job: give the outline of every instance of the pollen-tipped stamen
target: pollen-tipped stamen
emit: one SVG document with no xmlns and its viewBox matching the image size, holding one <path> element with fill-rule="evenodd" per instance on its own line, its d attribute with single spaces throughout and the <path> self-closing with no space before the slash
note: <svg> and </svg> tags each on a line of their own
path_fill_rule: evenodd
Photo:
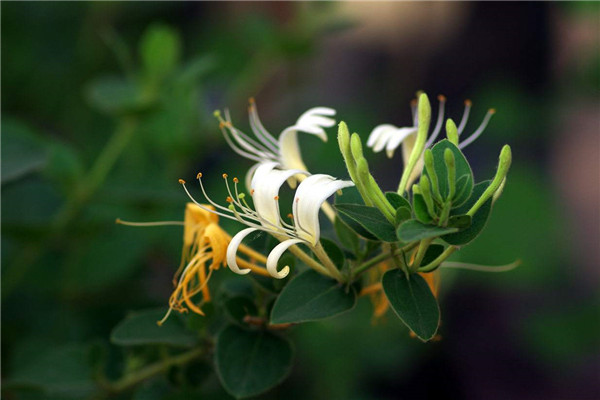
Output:
<svg viewBox="0 0 600 400">
<path fill-rule="evenodd" d="M 470 112 L 472 106 L 472 102 L 468 99 L 464 101 L 465 107 L 463 115 L 458 128 L 458 135 L 460 136 L 462 133 L 466 125 Z"/>
<path fill-rule="evenodd" d="M 459 144 L 460 149 L 464 148 L 477 139 L 483 132 L 487 126 L 491 118 L 495 113 L 495 109 L 490 109 L 486 114 L 482 122 L 475 132 L 469 136 L 469 137 Z"/>
</svg>

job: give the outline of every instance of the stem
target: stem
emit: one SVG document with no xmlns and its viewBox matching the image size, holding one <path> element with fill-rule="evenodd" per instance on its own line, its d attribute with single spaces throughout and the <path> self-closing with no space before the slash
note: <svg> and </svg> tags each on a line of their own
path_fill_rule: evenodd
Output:
<svg viewBox="0 0 600 400">
<path fill-rule="evenodd" d="M 459 248 L 455 247 L 451 247 L 453 246 L 449 247 L 433 261 L 429 264 L 425 266 L 418 268 L 418 272 L 430 272 L 438 268 L 440 264 L 444 261 Z"/>
<path fill-rule="evenodd" d="M 168 358 L 147 366 L 128 375 L 123 376 L 122 378 L 114 382 L 105 382 L 104 385 L 109 392 L 121 392 L 131 388 L 144 381 L 145 380 L 162 373 L 174 366 L 185 364 L 205 354 L 205 348 L 197 348 L 185 353 L 184 353 Z"/>
<path fill-rule="evenodd" d="M 415 242 L 396 250 L 391 253 L 382 253 L 376 256 L 364 263 L 354 269 L 352 278 L 354 279 L 367 270 L 385 260 L 401 254 L 406 251 L 408 251 L 417 246 L 418 242 Z"/>
<path fill-rule="evenodd" d="M 344 282 L 344 278 L 341 273 L 331 259 L 322 246 L 320 242 L 313 248 L 315 254 L 327 269 L 331 276 L 340 282 Z"/>
<path fill-rule="evenodd" d="M 418 250 L 414 260 L 410 268 L 411 272 L 417 272 L 418 268 L 419 267 L 428 248 L 433 239 L 424 239 L 420 241 Z"/>
</svg>

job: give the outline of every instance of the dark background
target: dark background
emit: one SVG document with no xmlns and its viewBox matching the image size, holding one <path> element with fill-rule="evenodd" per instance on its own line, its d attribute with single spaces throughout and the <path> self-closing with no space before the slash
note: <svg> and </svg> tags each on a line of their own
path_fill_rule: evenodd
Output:
<svg viewBox="0 0 600 400">
<path fill-rule="evenodd" d="M 372 322 L 370 303 L 362 300 L 355 311 L 330 321 L 303 325 L 293 330 L 297 359 L 290 379 L 263 398 L 363 399 L 434 398 L 495 399 L 600 399 L 599 139 L 600 9 L 597 3 L 473 3 L 300 3 L 259 2 L 129 3 L 2 3 L 2 379 L 27 376 L 50 349 L 78 349 L 104 342 L 116 366 L 123 355 L 107 342 L 111 329 L 131 310 L 166 305 L 180 251 L 180 228 L 136 229 L 114 225 L 114 218 L 143 221 L 181 219 L 186 199 L 176 179 L 191 179 L 201 169 L 211 192 L 225 196 L 220 175 L 224 172 L 241 175 L 251 165 L 228 149 L 211 112 L 228 106 L 237 125 L 246 130 L 246 99 L 255 97 L 264 125 L 275 135 L 311 106 L 331 106 L 365 141 L 372 128 L 384 122 L 406 127 L 410 122 L 409 102 L 419 90 L 448 97 L 448 117 L 460 118 L 465 98 L 474 103 L 468 130 L 475 129 L 489 107 L 498 110 L 484 135 L 466 150 L 478 181 L 493 175 L 501 145 L 511 144 L 514 159 L 505 190 L 483 235 L 457 255 L 457 260 L 498 265 L 522 259 L 519 269 L 503 274 L 444 270 L 441 289 L 442 341 L 424 345 L 411 338 L 392 314 Z M 159 108 L 138 117 L 138 129 L 101 180 L 86 175 L 124 117 L 110 108 L 119 102 L 119 93 L 97 97 L 106 76 L 139 79 L 138 45 L 145 31 L 159 23 L 174 29 L 180 37 L 180 62 L 161 87 Z M 309 170 L 346 176 L 332 127 L 327 145 L 311 137 L 300 143 Z M 401 159 L 367 153 L 381 187 L 393 190 L 401 174 Z M 63 398 L 39 383 L 5 393 L 6 398 Z M 192 392 L 199 398 L 227 398 L 213 375 Z M 151 381 L 130 397 L 164 399 L 190 395 L 172 388 L 164 397 Z M 188 79 L 192 64 L 200 71 Z M 240 227 L 226 224 L 231 233 Z M 93 188 L 81 196 L 81 187 Z"/>
</svg>

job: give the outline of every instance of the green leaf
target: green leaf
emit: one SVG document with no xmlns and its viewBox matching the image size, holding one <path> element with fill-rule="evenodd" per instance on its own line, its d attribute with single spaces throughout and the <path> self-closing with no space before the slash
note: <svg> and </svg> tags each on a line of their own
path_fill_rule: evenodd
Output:
<svg viewBox="0 0 600 400">
<path fill-rule="evenodd" d="M 360 244 L 358 235 L 344 222 L 343 222 L 339 216 L 336 216 L 334 223 L 334 227 L 336 234 L 343 246 L 357 254 Z"/>
<path fill-rule="evenodd" d="M 398 228 L 397 233 L 400 240 L 404 242 L 409 242 L 441 236 L 450 233 L 457 232 L 458 228 L 446 227 L 441 227 L 433 225 L 426 225 L 414 219 L 402 223 Z"/>
<path fill-rule="evenodd" d="M 173 70 L 179 61 L 181 50 L 181 41 L 178 34 L 171 28 L 167 26 L 159 24 L 153 24 L 145 32 L 141 40 L 139 50 L 146 76 L 153 81 L 160 81 Z"/>
<path fill-rule="evenodd" d="M 440 320 L 440 313 L 437 301 L 423 277 L 417 274 L 411 274 L 408 279 L 404 272 L 396 268 L 385 273 L 382 279 L 382 286 L 387 298 L 392 308 L 405 325 L 409 328 L 423 341 L 427 341 L 434 337 L 437 331 Z"/>
<path fill-rule="evenodd" d="M 490 214 L 492 206 L 492 199 L 490 199 L 472 216 L 470 226 L 467 228 L 458 232 L 442 236 L 443 240 L 452 245 L 460 246 L 468 244 L 478 236 L 482 231 L 486 224 Z M 452 212 L 458 216 L 468 213 L 469 210 L 476 202 L 489 185 L 491 181 L 487 180 L 479 183 L 474 186 L 471 196 L 467 202 Z"/>
<path fill-rule="evenodd" d="M 400 225 L 403 222 L 412 218 L 412 216 L 411 209 L 406 207 L 399 207 L 395 212 L 395 219 L 396 225 Z"/>
<path fill-rule="evenodd" d="M 152 104 L 151 100 L 143 97 L 140 89 L 134 82 L 116 77 L 103 77 L 92 81 L 86 88 L 86 97 L 90 105 L 100 111 L 112 115 L 119 115 L 142 111 L 148 108 Z"/>
<path fill-rule="evenodd" d="M 469 197 L 473 187 L 473 174 L 470 166 L 460 149 L 446 139 L 437 143 L 431 150 L 434 161 L 434 167 L 438 180 L 438 185 L 441 196 L 445 199 L 448 195 L 449 190 L 448 185 L 448 175 L 444 159 L 444 153 L 446 149 L 450 149 L 454 154 L 457 182 L 455 195 L 453 199 L 453 207 L 459 206 Z M 429 177 L 426 168 L 423 173 Z"/>
<path fill-rule="evenodd" d="M 3 381 L 3 390 L 13 386 L 17 387 L 26 386 L 41 389 L 46 393 L 64 398 L 87 398 L 96 389 L 96 385 L 92 378 L 93 374 L 90 351 L 87 346 L 77 345 L 66 345 L 58 347 L 50 347 L 21 367 L 15 370 L 13 375 Z"/>
<path fill-rule="evenodd" d="M 292 346 L 288 340 L 266 331 L 248 331 L 235 326 L 228 326 L 219 333 L 217 340 L 215 358 L 216 371 L 226 391 L 237 398 L 243 398 L 258 395 L 272 388 L 284 380 L 291 370 L 293 354 Z"/>
<path fill-rule="evenodd" d="M 471 226 L 472 222 L 472 220 L 471 216 L 466 214 L 461 214 L 463 215 L 457 215 L 451 216 L 448 220 L 447 226 L 450 227 L 454 227 L 462 230 L 467 228 Z"/>
<path fill-rule="evenodd" d="M 361 196 L 356 187 L 350 187 L 344 189 L 341 195 L 337 193 L 335 195 L 334 204 L 354 204 L 365 205 L 363 200 Z"/>
<path fill-rule="evenodd" d="M 110 338 L 111 342 L 117 345 L 125 346 L 161 344 L 182 347 L 190 347 L 196 344 L 196 338 L 194 334 L 186 329 L 183 323 L 177 315 L 173 314 L 164 322 L 162 326 L 157 326 L 157 321 L 160 321 L 165 315 L 167 310 L 164 308 L 135 312 L 128 316 L 123 320 L 112 330 Z"/>
<path fill-rule="evenodd" d="M 296 323 L 312 321 L 333 317 L 352 309 L 356 303 L 356 293 L 353 287 L 347 289 L 336 281 L 320 274 L 313 270 L 307 270 L 297 276 L 288 283 L 275 302 L 271 315 L 271 322 L 275 324 L 286 323 Z"/>
<path fill-rule="evenodd" d="M 395 228 L 377 208 L 354 204 L 337 204 L 333 206 L 339 211 L 339 213 L 343 216 L 347 217 L 357 223 L 367 231 L 381 241 L 392 242 L 396 242 L 398 241 L 395 234 Z"/>
<path fill-rule="evenodd" d="M 405 198 L 401 196 L 396 192 L 387 192 L 386 191 L 385 196 L 395 210 L 401 207 L 405 207 L 409 209 L 410 211 L 411 207 L 410 202 Z"/>
<path fill-rule="evenodd" d="M 24 124 L 16 120 L 7 117 L 2 123 L 1 171 L 1 183 L 5 184 L 8 182 L 16 180 L 33 172 L 41 170 L 45 165 L 47 161 L 47 152 L 37 133 Z"/>
<path fill-rule="evenodd" d="M 413 196 L 413 200 L 414 212 L 417 219 L 421 222 L 426 224 L 432 222 L 433 218 L 429 215 L 426 204 L 424 200 L 422 195 L 414 192 Z"/>
<path fill-rule="evenodd" d="M 328 255 L 336 266 L 338 270 L 342 270 L 344 266 L 346 258 L 343 252 L 336 243 L 330 240 L 325 238 L 321 238 L 320 241 L 323 248 Z"/>
</svg>

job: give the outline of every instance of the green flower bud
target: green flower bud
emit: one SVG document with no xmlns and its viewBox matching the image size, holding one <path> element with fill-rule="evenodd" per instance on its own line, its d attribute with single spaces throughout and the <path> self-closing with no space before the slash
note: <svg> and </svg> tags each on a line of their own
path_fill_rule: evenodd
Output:
<svg viewBox="0 0 600 400">
<path fill-rule="evenodd" d="M 448 184 L 449 192 L 447 198 L 449 201 L 454 197 L 456 189 L 456 171 L 454 154 L 451 150 L 447 148 L 444 152 L 444 159 L 446 166 L 448 174 Z"/>
<path fill-rule="evenodd" d="M 446 131 L 448 140 L 452 143 L 458 147 L 459 142 L 458 135 L 458 130 L 456 125 L 452 119 L 448 119 L 446 123 Z"/>
<path fill-rule="evenodd" d="M 357 133 L 353 133 L 351 136 L 350 143 L 352 154 L 354 158 L 357 162 L 362 158 L 364 158 L 362 145 L 360 137 Z"/>
<path fill-rule="evenodd" d="M 426 149 L 424 155 L 424 159 L 425 167 L 431 183 L 431 187 L 434 198 L 441 202 L 442 199 L 439 190 L 439 184 L 437 174 L 435 170 L 434 164 L 434 160 L 432 152 L 430 149 Z"/>
<path fill-rule="evenodd" d="M 430 181 L 426 175 L 422 175 L 419 184 L 422 196 L 426 204 L 429 215 L 433 218 L 437 217 L 436 216 L 433 199 L 432 197 L 431 190 Z"/>
<path fill-rule="evenodd" d="M 488 187 L 477 201 L 467 213 L 468 215 L 473 216 L 482 205 L 499 190 L 506 177 L 512 161 L 512 155 L 510 145 L 504 145 L 500 154 L 498 168 L 494 178 Z"/>
</svg>

